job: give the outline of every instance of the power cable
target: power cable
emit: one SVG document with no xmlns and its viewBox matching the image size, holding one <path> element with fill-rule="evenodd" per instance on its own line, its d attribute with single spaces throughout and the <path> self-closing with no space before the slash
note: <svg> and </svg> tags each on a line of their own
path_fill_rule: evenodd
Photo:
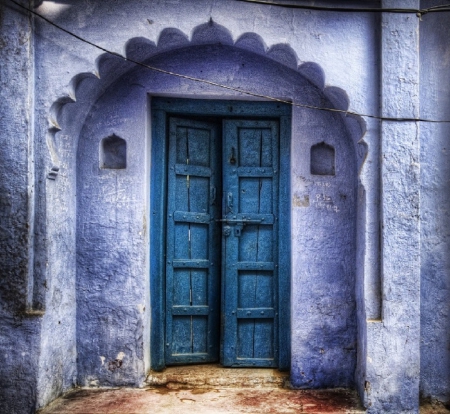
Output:
<svg viewBox="0 0 450 414">
<path fill-rule="evenodd" d="M 319 11 L 338 12 L 344 12 L 385 13 L 408 14 L 416 14 L 416 16 L 420 18 L 424 15 L 429 13 L 444 12 L 450 12 L 450 4 L 421 9 L 407 8 L 369 8 L 363 7 L 359 8 L 349 7 L 333 7 L 325 6 L 303 5 L 288 3 L 282 3 L 266 0 L 236 0 L 238 1 L 266 5 L 288 8 Z"/>
<path fill-rule="evenodd" d="M 409 122 L 444 123 L 450 123 L 450 120 L 436 120 L 423 118 L 405 117 L 385 117 L 368 114 L 359 113 L 352 111 L 333 108 L 319 107 L 312 105 L 298 103 L 274 97 L 237 88 L 212 81 L 178 73 L 151 66 L 127 57 L 98 45 L 66 29 L 37 12 L 22 5 L 15 0 L 8 0 L 19 7 L 40 18 L 56 28 L 80 41 L 85 43 L 106 53 L 153 71 L 213 86 L 229 90 L 250 96 L 256 97 L 307 109 L 317 110 L 338 113 L 345 115 L 351 115 L 384 121 Z M 246 0 L 237 0 L 240 1 L 248 1 Z"/>
</svg>

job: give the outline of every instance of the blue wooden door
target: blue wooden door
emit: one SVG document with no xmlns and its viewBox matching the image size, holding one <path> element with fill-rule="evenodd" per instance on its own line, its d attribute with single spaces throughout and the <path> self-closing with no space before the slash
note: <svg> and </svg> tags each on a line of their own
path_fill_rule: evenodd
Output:
<svg viewBox="0 0 450 414">
<path fill-rule="evenodd" d="M 168 184 L 166 295 L 166 365 L 217 361 L 219 356 L 220 319 L 220 229 L 216 224 L 216 219 L 221 215 L 219 151 L 217 147 L 220 135 L 218 124 L 171 117 L 169 123 L 169 159 Z"/>
<path fill-rule="evenodd" d="M 169 116 L 169 134 L 166 271 L 166 365 L 221 361 L 224 366 L 241 366 L 278 367 L 279 344 L 278 309 L 278 221 L 279 121 L 273 120 L 220 119 L 213 122 Z"/>
<path fill-rule="evenodd" d="M 224 120 L 224 135 L 223 172 L 225 201 L 224 207 L 222 264 L 223 272 L 223 308 L 224 316 L 222 348 L 222 363 L 226 366 L 245 366 L 274 367 L 278 365 L 278 268 L 277 264 L 278 240 L 277 224 L 278 190 L 279 134 L 277 121 Z"/>
</svg>

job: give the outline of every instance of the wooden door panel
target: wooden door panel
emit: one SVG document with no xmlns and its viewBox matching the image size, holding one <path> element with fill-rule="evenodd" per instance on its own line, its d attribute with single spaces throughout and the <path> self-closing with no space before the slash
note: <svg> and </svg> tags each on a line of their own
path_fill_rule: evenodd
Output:
<svg viewBox="0 0 450 414">
<path fill-rule="evenodd" d="M 275 356 L 273 343 L 274 333 L 274 326 L 273 319 L 249 319 L 243 318 L 238 320 L 237 345 L 237 360 L 241 366 L 275 366 L 273 360 Z"/>
<path fill-rule="evenodd" d="M 167 232 L 166 296 L 166 365 L 218 361 L 219 354 L 220 316 L 220 304 L 217 299 L 220 294 L 220 253 L 218 249 L 211 249 L 210 245 L 220 245 L 220 230 L 214 220 L 220 216 L 220 208 L 215 195 L 220 189 L 220 176 L 216 172 L 219 167 L 217 145 L 219 138 L 219 126 L 213 123 L 170 117 L 169 122 L 169 136 Z"/>
<path fill-rule="evenodd" d="M 223 162 L 225 203 L 226 224 L 230 229 L 229 236 L 224 239 L 223 260 L 224 319 L 223 350 L 223 364 L 227 366 L 261 366 L 274 367 L 278 365 L 278 298 L 277 236 L 279 134 L 277 121 L 225 120 L 224 125 L 224 151 Z"/>
</svg>

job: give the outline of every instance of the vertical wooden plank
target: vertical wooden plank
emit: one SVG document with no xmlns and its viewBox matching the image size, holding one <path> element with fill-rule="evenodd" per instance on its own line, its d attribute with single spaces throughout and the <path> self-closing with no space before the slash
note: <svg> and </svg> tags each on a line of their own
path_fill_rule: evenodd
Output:
<svg viewBox="0 0 450 414">
<path fill-rule="evenodd" d="M 192 165 L 207 166 L 208 168 L 211 164 L 211 149 L 210 151 L 211 145 L 215 145 L 211 141 L 211 128 L 203 129 L 200 127 L 188 128 L 188 143 L 187 148 L 188 152 L 189 164 Z"/>
<path fill-rule="evenodd" d="M 172 302 L 173 306 L 179 306 L 183 305 L 185 306 L 189 306 L 191 301 L 190 288 L 191 271 L 183 269 L 176 269 L 173 273 L 173 280 L 172 289 L 170 293 L 172 294 Z"/>
<path fill-rule="evenodd" d="M 278 135 L 278 131 L 275 138 L 273 135 L 274 131 L 273 128 L 265 128 L 261 130 L 261 143 L 262 149 L 261 166 L 264 167 L 275 167 L 278 163 L 278 148 L 279 144 Z"/>
<path fill-rule="evenodd" d="M 240 211 L 242 213 L 258 213 L 259 211 L 260 182 L 259 178 L 239 178 L 239 189 Z"/>
<path fill-rule="evenodd" d="M 207 196 L 209 212 L 211 220 L 208 236 L 209 267 L 208 271 L 207 286 L 209 312 L 207 329 L 208 333 L 207 341 L 208 353 L 214 361 L 218 361 L 220 354 L 221 316 L 221 303 L 220 299 L 221 293 L 221 225 L 217 220 L 222 218 L 222 205 L 221 201 L 222 187 L 222 167 L 221 152 L 222 148 L 221 133 L 221 125 L 215 125 L 212 131 L 212 137 L 210 141 L 210 164 L 211 174 L 209 184 L 209 198 Z"/>
<path fill-rule="evenodd" d="M 169 142 L 169 163 L 170 167 L 169 178 L 169 184 L 168 207 L 169 215 L 167 228 L 168 236 L 168 259 L 172 264 L 174 259 L 180 259 L 189 257 L 189 252 L 188 235 L 189 229 L 187 223 L 178 223 L 174 222 L 173 213 L 176 211 L 187 211 L 188 205 L 188 192 L 185 177 L 174 174 L 174 163 L 186 163 L 187 151 L 187 143 L 188 133 L 186 128 L 171 122 L 169 131 L 170 135 Z M 167 281 L 166 302 L 166 320 L 170 322 L 172 315 L 172 307 L 179 305 L 189 305 L 190 301 L 190 271 L 183 269 L 179 269 L 175 271 L 172 266 L 168 266 L 166 274 Z M 186 349 L 180 341 L 184 341 L 190 329 L 190 320 L 186 317 L 177 317 L 166 331 L 167 341 L 171 349 L 172 353 L 181 353 L 179 349 Z M 176 186 L 173 190 L 173 182 Z"/>
<path fill-rule="evenodd" d="M 254 329 L 255 319 L 237 319 L 236 346 L 237 350 L 235 359 L 233 361 L 233 365 L 238 365 L 238 359 L 244 360 L 242 359 L 248 360 L 254 358 Z M 251 363 L 241 363 L 246 366 L 251 365 Z"/>
<path fill-rule="evenodd" d="M 174 162 L 178 164 L 185 164 L 188 157 L 188 132 L 186 127 L 171 124 L 171 134 L 176 133 L 175 141 L 172 140 L 170 144 L 173 151 L 175 151 L 175 158 L 171 160 L 173 165 Z M 174 127 L 175 131 L 172 130 Z"/>
<path fill-rule="evenodd" d="M 254 307 L 255 278 L 257 272 L 253 270 L 248 271 L 240 270 L 238 274 L 238 287 L 237 291 L 238 299 L 238 308 L 250 308 Z"/>
<path fill-rule="evenodd" d="M 187 156 L 189 165 L 210 167 L 211 162 L 210 157 L 210 130 L 206 130 L 197 128 L 188 128 Z M 188 180 L 189 204 L 189 212 L 207 212 L 209 205 L 209 178 L 201 177 L 190 175 Z M 202 225 L 190 224 L 189 232 L 190 259 L 201 259 L 209 257 L 208 241 L 208 226 Z M 195 354 L 207 352 L 208 325 L 208 318 L 199 316 L 191 316 L 191 338 L 192 346 L 191 353 Z M 201 279 L 198 278 L 199 273 L 191 269 L 190 276 L 190 285 L 191 305 L 195 305 L 195 298 L 202 297 L 205 290 Z M 213 298 L 209 298 L 211 299 L 206 301 L 205 305 L 209 304 Z"/>
<path fill-rule="evenodd" d="M 270 178 L 259 178 L 259 198 L 258 213 L 268 214 L 273 213 L 275 217 L 274 224 L 269 226 L 263 225 L 258 225 L 258 247 L 256 255 L 256 262 L 263 261 L 269 255 L 276 256 L 276 248 L 278 240 L 278 235 L 276 230 L 278 185 L 274 183 L 277 177 L 275 174 Z M 255 321 L 254 333 L 255 337 L 255 348 L 254 358 L 274 358 L 274 345 L 277 339 L 276 333 L 277 319 L 275 316 L 273 319 L 259 319 Z M 257 280 L 255 290 L 255 307 L 271 308 L 275 308 L 275 315 L 277 309 L 276 305 L 277 299 L 275 294 L 277 290 L 273 283 L 277 281 L 276 266 L 270 278 L 265 277 L 263 273 L 259 272 L 256 276 Z M 261 135 L 261 154 L 261 166 L 269 167 L 273 171 L 277 168 L 278 154 L 278 137 L 277 124 L 273 123 L 270 129 L 263 129 Z"/>
<path fill-rule="evenodd" d="M 206 259 L 209 257 L 210 251 L 208 243 L 209 241 L 208 229 L 209 225 L 197 224 L 190 224 L 190 254 L 192 259 Z"/>
<path fill-rule="evenodd" d="M 216 267 L 198 268 L 199 260 L 214 261 L 218 255 L 208 247 L 211 242 L 217 241 L 218 234 L 215 220 L 217 205 L 211 198 L 214 193 L 212 189 L 217 185 L 217 175 L 212 172 L 216 167 L 217 154 L 215 150 L 217 134 L 217 125 L 200 121 L 171 117 L 169 121 L 168 213 L 167 226 L 166 311 L 166 347 L 169 351 L 166 356 L 167 364 L 197 363 L 218 360 L 219 317 L 217 297 L 219 293 L 219 275 Z M 201 220 L 207 213 L 213 218 L 208 224 Z M 207 314 L 199 314 L 202 310 L 197 306 L 206 306 L 208 310 Z M 175 268 L 174 259 L 180 267 Z"/>
<path fill-rule="evenodd" d="M 200 212 L 207 213 L 209 210 L 210 188 L 210 178 L 202 177 L 196 177 L 191 175 L 189 178 L 189 191 L 191 195 L 190 202 L 189 211 L 196 212 Z"/>
<path fill-rule="evenodd" d="M 240 150 L 239 167 L 259 167 L 261 166 L 262 148 L 262 134 L 260 129 L 252 128 L 239 128 L 237 135 Z M 240 212 L 245 213 L 259 213 L 260 197 L 259 178 L 239 178 L 238 182 L 240 198 Z M 239 348 L 238 358 L 254 358 L 255 340 L 261 340 L 255 336 L 255 319 L 240 319 L 238 322 L 238 339 Z M 241 237 L 239 241 L 239 256 L 253 262 L 257 261 L 259 230 L 259 226 L 252 226 L 242 231 L 245 237 Z M 245 308 L 255 308 L 255 293 L 257 289 L 258 279 L 258 271 L 245 274 L 245 277 L 241 271 L 238 275 L 239 281 L 238 287 L 243 289 L 243 294 L 246 294 Z"/>
<path fill-rule="evenodd" d="M 238 141 L 239 155 L 239 166 L 244 167 L 261 166 L 262 146 L 262 130 L 257 128 L 250 128 L 240 127 L 238 131 L 238 135 L 237 137 Z"/>
<path fill-rule="evenodd" d="M 275 334 L 274 329 L 274 319 L 254 319 L 255 329 L 255 334 L 256 338 L 253 353 L 253 358 L 271 359 L 275 357 L 274 348 L 274 338 Z"/>
<path fill-rule="evenodd" d="M 208 318 L 203 316 L 192 316 L 192 353 L 195 354 L 204 353 L 208 353 Z M 206 355 L 203 360 L 205 361 L 207 360 Z"/>
<path fill-rule="evenodd" d="M 191 331 L 191 316 L 173 316 L 171 319 L 171 338 L 170 346 L 171 356 L 175 354 L 192 354 Z M 189 362 L 187 359 L 185 363 Z"/>
<path fill-rule="evenodd" d="M 186 316 L 172 316 L 172 310 L 176 303 L 174 303 L 174 294 L 176 283 L 174 279 L 174 273 L 173 260 L 188 257 L 189 249 L 187 236 L 188 232 L 188 226 L 184 223 L 177 223 L 174 219 L 174 212 L 181 208 L 188 206 L 188 193 L 185 187 L 183 177 L 176 174 L 175 169 L 175 164 L 185 156 L 187 152 L 187 130 L 179 125 L 171 119 L 169 123 L 169 131 L 168 144 L 169 160 L 167 208 L 167 245 L 166 252 L 167 256 L 166 277 L 166 290 L 165 294 L 166 304 L 166 363 L 172 363 L 172 355 L 189 352 L 190 346 L 188 339 L 190 336 L 190 317 Z M 189 295 L 190 276 L 188 272 L 184 271 L 186 278 L 177 281 L 183 282 L 183 286 L 178 286 L 178 290 L 185 293 L 184 296 Z"/>
<path fill-rule="evenodd" d="M 245 225 L 239 235 L 232 231 L 226 242 L 227 252 L 223 258 L 226 283 L 225 302 L 226 318 L 239 313 L 239 318 L 232 316 L 231 321 L 225 320 L 224 351 L 224 364 L 256 366 L 273 366 L 277 364 L 277 349 L 278 345 L 277 326 L 277 301 L 275 297 L 278 289 L 277 282 L 277 268 L 276 263 L 270 272 L 258 270 L 258 262 L 276 261 L 277 255 L 277 231 L 278 175 L 274 172 L 278 167 L 278 123 L 274 121 L 261 121 L 227 120 L 224 126 L 225 151 L 224 158 L 224 188 L 226 194 L 230 193 L 240 201 L 228 215 L 229 218 L 241 217 L 245 214 L 273 214 L 273 223 Z M 254 319 L 252 314 L 255 308 L 271 309 L 274 317 L 266 319 Z M 251 271 L 236 271 L 235 259 L 252 263 L 255 268 Z M 237 149 L 237 163 L 230 163 L 231 154 Z M 235 173 L 236 169 L 240 170 L 241 178 Z M 230 352 L 234 347 L 236 352 Z"/>
<path fill-rule="evenodd" d="M 223 321 L 223 342 L 222 346 L 223 356 L 222 363 L 226 366 L 230 366 L 236 361 L 238 353 L 237 342 L 238 327 L 237 322 L 237 286 L 238 288 L 237 269 L 235 265 L 238 260 L 238 248 L 237 239 L 232 232 L 228 235 L 224 232 L 224 239 L 222 255 L 222 283 L 223 301 L 222 305 Z M 223 126 L 223 167 L 224 215 L 232 219 L 239 210 L 237 167 L 241 149 L 238 145 L 236 126 L 233 121 L 224 121 Z M 228 224 L 223 226 L 231 228 Z"/>
<path fill-rule="evenodd" d="M 256 281 L 254 293 L 254 307 L 259 308 L 274 308 L 274 301 L 275 297 L 274 292 L 275 292 L 274 287 L 273 272 L 269 271 L 260 271 L 256 273 Z"/>
</svg>

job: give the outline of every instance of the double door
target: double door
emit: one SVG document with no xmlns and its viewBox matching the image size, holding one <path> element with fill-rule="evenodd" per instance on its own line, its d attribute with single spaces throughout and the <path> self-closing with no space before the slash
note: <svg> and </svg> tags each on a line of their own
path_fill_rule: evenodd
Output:
<svg viewBox="0 0 450 414">
<path fill-rule="evenodd" d="M 165 295 L 165 364 L 170 365 L 218 362 L 225 366 L 278 367 L 280 347 L 279 334 L 278 232 L 279 180 L 279 119 L 225 119 L 203 120 L 197 117 L 168 116 L 168 144 L 166 234 Z"/>
</svg>

